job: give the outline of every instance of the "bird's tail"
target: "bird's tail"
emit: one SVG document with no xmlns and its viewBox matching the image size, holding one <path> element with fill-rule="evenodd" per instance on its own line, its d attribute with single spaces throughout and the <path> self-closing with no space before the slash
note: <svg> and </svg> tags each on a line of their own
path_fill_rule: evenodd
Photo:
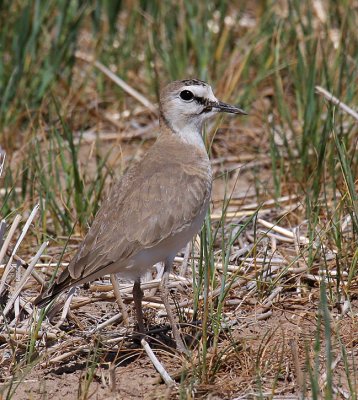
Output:
<svg viewBox="0 0 358 400">
<path fill-rule="evenodd" d="M 53 295 L 46 295 L 46 292 L 41 294 L 34 300 L 33 305 L 34 305 L 40 308 L 42 308 L 49 304 L 49 303 L 55 298 L 51 296 Z"/>
<path fill-rule="evenodd" d="M 42 293 L 34 300 L 33 304 L 41 309 L 47 305 L 66 289 L 68 289 L 76 284 L 76 280 L 72 279 L 68 271 L 69 270 L 65 270 L 58 278 L 47 290 Z"/>
<path fill-rule="evenodd" d="M 57 288 L 57 284 L 56 283 L 52 285 L 46 291 L 42 293 L 34 300 L 33 305 L 38 306 L 36 307 L 42 308 L 46 306 L 59 295 L 62 291 Z"/>
</svg>

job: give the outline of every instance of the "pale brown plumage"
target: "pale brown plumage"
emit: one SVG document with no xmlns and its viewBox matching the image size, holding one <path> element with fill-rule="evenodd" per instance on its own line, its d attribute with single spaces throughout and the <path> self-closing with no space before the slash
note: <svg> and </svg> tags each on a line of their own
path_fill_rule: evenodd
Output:
<svg viewBox="0 0 358 400">
<path fill-rule="evenodd" d="M 122 179 L 114 185 L 109 195 L 100 208 L 88 233 L 68 267 L 63 271 L 52 288 L 49 296 L 42 299 L 49 301 L 58 293 L 75 285 L 92 280 L 106 273 L 105 268 L 120 260 L 122 264 L 122 274 L 137 278 L 125 270 L 130 260 L 141 251 L 155 246 L 169 237 L 175 237 L 177 233 L 185 229 L 195 216 L 199 214 L 210 195 L 211 185 L 211 176 L 207 154 L 202 151 L 194 151 L 190 145 L 181 143 L 179 139 L 166 128 L 161 135 L 141 161 L 129 169 Z M 175 191 L 167 190 L 173 187 L 177 188 Z M 120 269 L 116 272 L 121 274 Z"/>
<path fill-rule="evenodd" d="M 175 81 L 165 87 L 160 95 L 160 134 L 156 142 L 140 162 L 130 168 L 120 181 L 114 185 L 108 197 L 103 203 L 89 231 L 70 264 L 47 291 L 36 299 L 35 304 L 42 306 L 48 303 L 56 296 L 64 290 L 107 274 L 118 274 L 134 280 L 133 294 L 139 329 L 143 334 L 144 328 L 141 301 L 140 277 L 156 262 L 164 261 L 165 266 L 160 288 L 162 297 L 179 350 L 185 350 L 169 304 L 167 283 L 172 263 L 176 253 L 200 230 L 209 204 L 212 179 L 209 159 L 201 135 L 202 126 L 205 120 L 219 112 L 243 114 L 242 109 L 220 102 L 214 95 L 210 86 L 204 82 L 195 80 Z"/>
</svg>

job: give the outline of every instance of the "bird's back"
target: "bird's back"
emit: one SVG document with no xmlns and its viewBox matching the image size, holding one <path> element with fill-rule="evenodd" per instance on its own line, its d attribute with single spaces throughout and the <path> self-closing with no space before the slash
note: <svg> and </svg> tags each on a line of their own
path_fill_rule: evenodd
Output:
<svg viewBox="0 0 358 400">
<path fill-rule="evenodd" d="M 109 195 L 103 203 L 89 231 L 68 268 L 60 275 L 51 292 L 51 297 L 72 286 L 89 281 L 108 273 L 119 273 L 126 277 L 132 278 L 145 272 L 145 268 L 156 262 L 161 261 L 166 252 L 174 254 L 187 243 L 200 228 L 208 205 L 211 189 L 211 173 L 210 164 L 206 151 L 182 142 L 178 137 L 167 132 L 162 134 L 141 161 L 129 169 L 122 179 L 114 185 Z"/>
</svg>

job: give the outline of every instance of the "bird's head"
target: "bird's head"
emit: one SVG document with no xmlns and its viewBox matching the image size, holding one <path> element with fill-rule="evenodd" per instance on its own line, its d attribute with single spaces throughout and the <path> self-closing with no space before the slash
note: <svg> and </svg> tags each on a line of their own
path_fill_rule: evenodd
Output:
<svg viewBox="0 0 358 400">
<path fill-rule="evenodd" d="M 235 106 L 220 101 L 214 96 L 211 86 L 201 80 L 193 79 L 188 80 L 174 81 L 169 84 L 161 90 L 160 101 L 160 105 L 161 119 L 173 132 L 180 133 L 181 131 L 190 129 L 195 130 L 201 130 L 203 122 L 209 118 L 214 116 L 219 113 L 246 114 L 246 112 Z"/>
</svg>

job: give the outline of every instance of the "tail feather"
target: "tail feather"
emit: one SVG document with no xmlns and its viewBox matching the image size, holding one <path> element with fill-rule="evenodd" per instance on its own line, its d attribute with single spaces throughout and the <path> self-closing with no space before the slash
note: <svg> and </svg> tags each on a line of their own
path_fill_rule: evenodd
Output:
<svg viewBox="0 0 358 400">
<path fill-rule="evenodd" d="M 64 288 L 63 285 L 59 285 L 55 283 L 48 289 L 42 293 L 35 299 L 33 303 L 34 305 L 40 307 L 38 308 L 42 308 L 46 306 L 53 300 L 63 291 L 67 288 L 67 284 Z"/>
<path fill-rule="evenodd" d="M 55 296 L 50 295 L 52 294 L 47 295 L 47 292 L 45 292 L 41 294 L 34 300 L 33 305 L 38 306 L 36 307 L 42 308 L 48 305 L 55 297 Z"/>
<path fill-rule="evenodd" d="M 41 294 L 35 299 L 33 304 L 41 308 L 49 304 L 53 300 L 60 294 L 64 291 L 78 285 L 91 281 L 99 276 L 103 275 L 103 270 L 111 264 L 110 262 L 99 270 L 94 271 L 94 272 L 86 276 L 81 276 L 77 278 L 72 278 L 68 267 L 61 273 L 57 279 L 46 291 Z"/>
<path fill-rule="evenodd" d="M 42 293 L 34 300 L 33 304 L 37 307 L 42 308 L 49 304 L 53 300 L 64 291 L 69 288 L 76 285 L 77 280 L 72 279 L 67 269 L 61 273 L 56 282 L 53 283 L 46 291 Z"/>
</svg>

